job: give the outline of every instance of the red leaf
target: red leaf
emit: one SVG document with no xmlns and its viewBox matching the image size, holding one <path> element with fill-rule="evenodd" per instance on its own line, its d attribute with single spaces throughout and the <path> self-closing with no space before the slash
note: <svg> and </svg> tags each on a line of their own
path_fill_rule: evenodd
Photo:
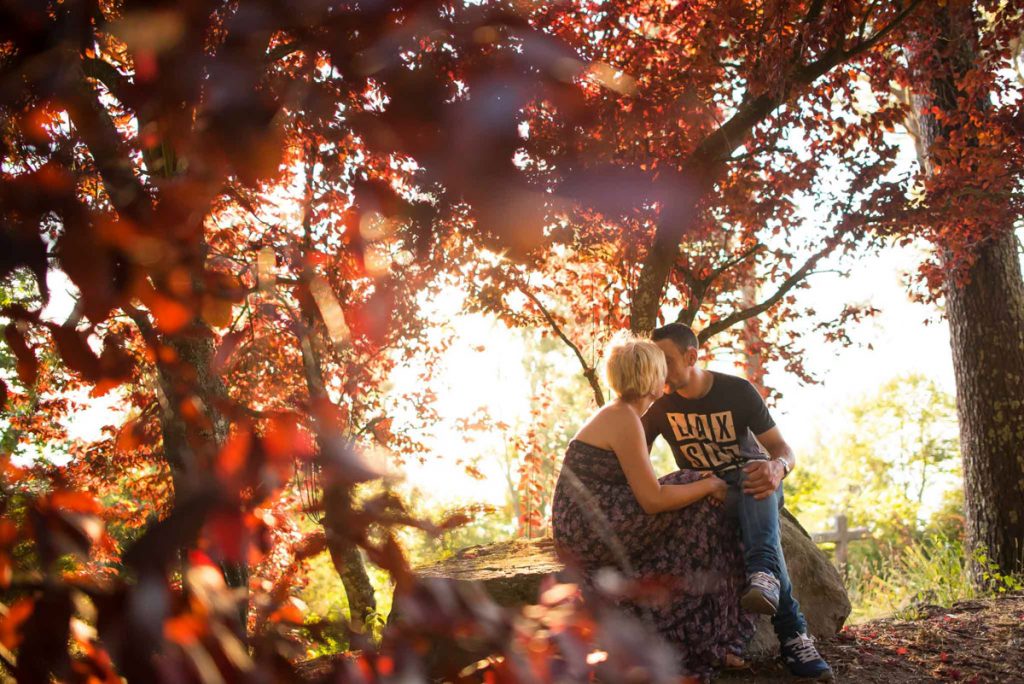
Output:
<svg viewBox="0 0 1024 684">
<path fill-rule="evenodd" d="M 183 646 L 195 644 L 201 635 L 205 634 L 206 628 L 205 621 L 194 615 L 188 614 L 170 618 L 164 623 L 164 635 L 167 640 Z"/>
<path fill-rule="evenodd" d="M 34 610 L 34 600 L 27 598 L 23 598 L 14 602 L 9 608 L 6 614 L 0 617 L 0 643 L 9 650 L 14 648 L 23 640 L 20 628 L 21 624 L 27 620 Z"/>
</svg>

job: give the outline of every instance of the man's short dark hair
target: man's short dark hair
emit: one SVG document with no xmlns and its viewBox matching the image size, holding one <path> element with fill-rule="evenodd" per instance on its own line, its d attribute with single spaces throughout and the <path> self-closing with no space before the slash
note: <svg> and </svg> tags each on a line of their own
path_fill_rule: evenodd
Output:
<svg viewBox="0 0 1024 684">
<path fill-rule="evenodd" d="M 662 340 L 670 340 L 678 347 L 680 351 L 684 352 L 691 348 L 698 349 L 700 345 L 697 336 L 689 326 L 682 323 L 671 323 L 664 326 L 657 328 L 652 332 L 651 339 L 656 342 Z"/>
</svg>

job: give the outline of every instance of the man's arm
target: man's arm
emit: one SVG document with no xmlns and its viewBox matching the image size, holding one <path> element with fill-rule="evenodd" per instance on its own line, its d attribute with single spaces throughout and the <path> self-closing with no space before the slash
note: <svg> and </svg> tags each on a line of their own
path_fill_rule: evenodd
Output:
<svg viewBox="0 0 1024 684">
<path fill-rule="evenodd" d="M 771 460 L 765 461 L 753 461 L 743 468 L 749 474 L 744 485 L 744 492 L 751 495 L 756 499 L 764 499 L 777 489 L 785 475 L 795 467 L 796 460 L 792 449 L 784 439 L 778 427 L 773 427 L 755 437 L 769 453 Z"/>
</svg>

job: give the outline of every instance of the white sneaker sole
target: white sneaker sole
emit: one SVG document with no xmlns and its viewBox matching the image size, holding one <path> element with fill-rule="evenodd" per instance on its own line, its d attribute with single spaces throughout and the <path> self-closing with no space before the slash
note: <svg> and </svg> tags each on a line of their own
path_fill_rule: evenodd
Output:
<svg viewBox="0 0 1024 684">
<path fill-rule="evenodd" d="M 761 592 L 754 590 L 749 590 L 741 598 L 741 607 L 745 610 L 749 612 L 771 616 L 774 616 L 777 611 L 777 606 L 771 603 Z"/>
</svg>

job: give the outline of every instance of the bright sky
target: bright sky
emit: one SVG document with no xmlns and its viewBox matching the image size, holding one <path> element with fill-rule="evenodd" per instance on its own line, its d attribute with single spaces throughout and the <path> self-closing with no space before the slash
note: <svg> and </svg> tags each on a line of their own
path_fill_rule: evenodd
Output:
<svg viewBox="0 0 1024 684">
<path fill-rule="evenodd" d="M 799 293 L 800 300 L 822 312 L 850 302 L 869 304 L 883 310 L 878 316 L 850 328 L 855 347 L 843 348 L 809 335 L 804 366 L 822 381 L 817 385 L 804 385 L 781 368 L 768 367 L 767 383 L 784 393 L 772 414 L 800 457 L 811 458 L 816 432 L 824 434 L 844 427 L 842 407 L 872 392 L 897 375 L 917 371 L 935 380 L 947 391 L 954 392 L 947 324 L 937 319 L 935 307 L 911 302 L 901 279 L 903 273 L 915 270 L 921 254 L 910 248 L 893 247 L 851 265 L 847 279 L 834 272 L 814 275 L 812 287 Z M 439 412 L 445 418 L 431 442 L 434 452 L 423 465 L 409 466 L 407 479 L 425 495 L 445 503 L 480 501 L 503 504 L 506 488 L 503 472 L 501 434 L 466 435 L 457 428 L 456 420 L 486 406 L 504 422 L 525 421 L 529 412 L 530 392 L 523 364 L 525 348 L 521 336 L 479 315 L 459 314 L 457 293 L 452 293 L 445 305 L 458 338 L 446 357 L 437 391 Z M 470 460 L 480 456 L 479 467 L 490 477 L 484 482 L 472 480 L 453 465 L 457 459 Z M 414 369 L 403 369 L 392 378 L 398 384 L 414 381 Z M 576 372 L 577 363 L 566 348 L 565 361 L 567 372 Z M 725 360 L 713 367 L 735 374 L 733 364 Z"/>
<path fill-rule="evenodd" d="M 898 375 L 918 372 L 933 379 L 949 392 L 955 392 L 948 327 L 944 320 L 938 318 L 936 308 L 911 301 L 901 280 L 901 274 L 915 269 L 921 255 L 912 249 L 894 247 L 853 264 L 849 279 L 828 273 L 815 276 L 813 286 L 799 294 L 803 302 L 820 310 L 834 307 L 837 302 L 853 302 L 869 304 L 881 309 L 882 313 L 853 327 L 851 335 L 856 346 L 846 348 L 820 342 L 808 344 L 804 366 L 823 381 L 816 385 L 801 385 L 797 379 L 778 368 L 769 368 L 768 382 L 784 394 L 774 411 L 780 426 L 796 449 L 805 450 L 810 447 L 816 430 L 827 433 L 841 407 L 876 391 L 881 384 Z"/>
</svg>

